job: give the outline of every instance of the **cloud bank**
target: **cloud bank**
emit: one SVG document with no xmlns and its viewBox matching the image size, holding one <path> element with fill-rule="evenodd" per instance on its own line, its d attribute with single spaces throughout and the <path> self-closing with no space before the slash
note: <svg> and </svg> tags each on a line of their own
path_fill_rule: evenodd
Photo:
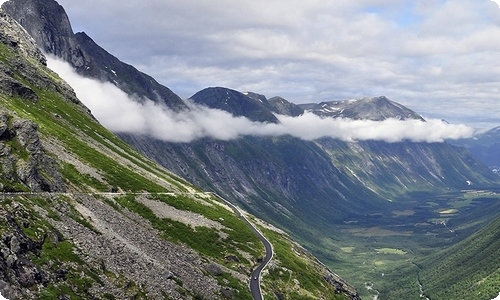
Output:
<svg viewBox="0 0 500 300">
<path fill-rule="evenodd" d="M 186 101 L 191 110 L 182 112 L 174 112 L 168 108 L 147 99 L 134 99 L 110 83 L 104 83 L 80 76 L 66 63 L 49 56 L 48 65 L 72 86 L 80 100 L 90 109 L 95 117 L 105 126 L 112 131 L 116 132 L 146 135 L 168 142 L 188 142 L 204 137 L 208 137 L 220 140 L 229 140 L 248 135 L 259 136 L 275 136 L 288 135 L 307 140 L 313 140 L 325 137 L 337 138 L 345 141 L 368 140 L 380 140 L 390 142 L 397 142 L 405 140 L 420 142 L 441 142 L 446 139 L 456 139 L 470 136 L 473 132 L 472 128 L 462 125 L 452 125 L 442 121 L 433 119 L 426 122 L 415 120 L 402 121 L 391 119 L 384 121 L 375 121 L 323 118 L 311 113 L 306 113 L 298 117 L 277 115 L 280 124 L 273 124 L 254 122 L 244 117 L 236 117 L 225 111 L 208 108 Z"/>
<path fill-rule="evenodd" d="M 118 0 L 89 0 L 83 1 L 59 0 L 65 7 L 76 30 L 84 30 L 108 51 L 158 80 L 185 98 L 208 86 L 223 86 L 242 91 L 252 90 L 269 95 L 279 95 L 296 103 L 318 102 L 362 97 L 368 95 L 384 95 L 428 116 L 446 119 L 454 123 L 465 123 L 480 127 L 494 127 L 500 125 L 500 66 L 500 8 L 491 0 L 432 0 L 412 1 L 390 0 L 271 0 L 236 1 L 226 0 L 201 1 L 197 0 L 174 1 L 170 0 L 129 0 L 125 3 Z"/>
</svg>

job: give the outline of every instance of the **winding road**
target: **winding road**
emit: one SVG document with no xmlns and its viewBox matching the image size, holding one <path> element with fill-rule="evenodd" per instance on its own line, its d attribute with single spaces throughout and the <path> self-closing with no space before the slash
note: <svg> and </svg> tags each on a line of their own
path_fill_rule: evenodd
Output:
<svg viewBox="0 0 500 300">
<path fill-rule="evenodd" d="M 254 269 L 251 274 L 249 281 L 249 290 L 251 293 L 254 300 L 263 300 L 260 285 L 261 272 L 269 263 L 274 255 L 272 245 L 256 227 L 253 223 L 249 221 L 247 217 L 239 210 L 239 208 L 227 200 L 215 193 L 210 192 L 206 192 L 202 194 L 210 194 L 220 199 L 226 203 L 234 211 L 236 215 L 248 224 L 248 225 L 254 232 L 263 244 L 264 245 L 266 254 L 261 264 Z M 36 193 L 28 192 L 24 193 L 22 192 L 20 193 L 0 193 L 4 197 L 12 197 L 22 195 L 36 195 L 43 194 L 50 195 L 91 194 L 111 195 L 124 194 L 128 193 Z M 145 194 L 143 193 L 131 193 L 134 194 Z M 173 194 L 171 193 L 164 193 L 167 194 Z"/>
<path fill-rule="evenodd" d="M 264 268 L 268 265 L 271 260 L 273 256 L 273 249 L 271 244 L 264 236 L 254 225 L 253 223 L 249 221 L 246 217 L 239 209 L 239 208 L 220 196 L 214 193 L 211 194 L 215 196 L 222 200 L 233 209 L 233 211 L 237 214 L 239 218 L 243 219 L 254 232 L 264 245 L 266 254 L 262 262 L 259 266 L 255 268 L 251 274 L 249 285 L 249 289 L 251 293 L 254 300 L 264 300 L 261 292 L 260 283 L 261 273 Z"/>
</svg>

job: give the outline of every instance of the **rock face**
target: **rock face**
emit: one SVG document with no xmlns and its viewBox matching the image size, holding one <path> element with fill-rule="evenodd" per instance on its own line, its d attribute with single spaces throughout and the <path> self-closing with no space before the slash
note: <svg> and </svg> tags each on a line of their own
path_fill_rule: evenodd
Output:
<svg viewBox="0 0 500 300">
<path fill-rule="evenodd" d="M 46 67 L 46 59 L 34 40 L 2 9 L 0 9 L 0 42 L 11 50 L 12 55 L 5 56 L 0 67 L 0 88 L 7 94 L 12 97 L 16 97 L 35 102 L 39 99 L 36 93 L 26 84 L 43 87 L 52 92 L 62 93 L 65 99 L 74 103 L 82 104 L 77 98 L 72 88 L 66 83 L 62 81 L 56 83 L 51 79 L 46 76 L 41 76 L 38 67 Z M 25 59 L 28 57 L 39 65 L 35 68 Z M 17 78 L 23 78 L 24 82 L 20 82 Z M 83 110 L 89 112 L 88 109 L 81 106 Z"/>
<path fill-rule="evenodd" d="M 5 2 L 2 6 L 6 12 L 24 27 L 44 52 L 60 58 L 71 64 L 79 74 L 102 81 L 109 82 L 116 85 L 128 94 L 136 96 L 139 102 L 146 98 L 165 105 L 176 111 L 188 108 L 181 99 L 181 98 L 149 76 L 139 71 L 132 66 L 124 63 L 100 47 L 88 36 L 84 33 L 74 34 L 70 23 L 63 7 L 53 0 L 13 0 Z"/>
<path fill-rule="evenodd" d="M 54 159 L 47 155 L 44 150 L 38 135 L 38 128 L 35 124 L 27 120 L 16 118 L 0 112 L 0 165 L 3 172 L 2 177 L 2 191 L 15 191 L 21 187 L 12 186 L 12 183 L 21 182 L 28 190 L 36 192 L 61 192 L 65 191 L 65 186 Z"/>
<path fill-rule="evenodd" d="M 281 97 L 273 97 L 268 100 L 270 104 L 273 108 L 273 112 L 277 113 L 278 114 L 286 115 L 294 117 L 302 115 L 305 111 L 300 106 L 296 105 Z"/>
<path fill-rule="evenodd" d="M 80 67 L 84 66 L 86 62 L 83 52 L 74 38 L 70 22 L 62 7 L 57 2 L 53 1 L 21 0 L 23 1 L 8 1 L 3 7 L 18 23 L 26 29 L 45 53 L 50 53 L 70 62 L 76 67 Z"/>
<path fill-rule="evenodd" d="M 0 293 L 9 299 L 19 299 L 23 293 L 23 289 L 27 290 L 36 286 L 49 283 L 49 274 L 37 266 L 29 259 L 30 255 L 39 255 L 42 248 L 42 243 L 31 239 L 23 232 L 19 223 L 15 215 L 20 216 L 26 212 L 23 206 L 16 205 L 11 207 L 3 207 L 0 217 L 5 218 L 6 227 L 2 228 L 8 232 L 0 236 Z M 16 209 L 15 213 L 11 210 Z"/>
</svg>

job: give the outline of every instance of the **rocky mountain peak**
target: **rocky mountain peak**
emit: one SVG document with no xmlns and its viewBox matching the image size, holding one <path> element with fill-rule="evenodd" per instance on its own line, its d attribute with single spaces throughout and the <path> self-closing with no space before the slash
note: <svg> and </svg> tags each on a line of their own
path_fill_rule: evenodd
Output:
<svg viewBox="0 0 500 300">
<path fill-rule="evenodd" d="M 198 92 L 190 98 L 196 103 L 201 104 L 211 108 L 224 110 L 235 116 L 243 116 L 253 121 L 273 123 L 278 123 L 278 120 L 271 111 L 271 108 L 264 96 L 264 99 L 254 96 L 258 94 L 251 94 L 252 97 L 231 89 L 220 87 L 210 87 Z"/>
<path fill-rule="evenodd" d="M 12 0 L 4 3 L 2 6 L 8 14 L 18 22 L 31 36 L 45 53 L 52 54 L 69 62 L 76 67 L 82 67 L 85 63 L 85 56 L 74 38 L 74 34 L 69 19 L 64 10 L 56 1 L 50 0 Z"/>
<path fill-rule="evenodd" d="M 400 120 L 413 119 L 424 121 L 424 120 L 420 115 L 400 104 L 390 100 L 384 96 L 380 96 L 378 97 L 368 97 L 339 101 L 322 102 L 318 104 L 312 105 L 311 104 L 299 105 L 304 109 L 321 116 L 327 116 L 336 118 L 340 117 L 360 120 L 358 119 L 380 121 L 391 118 Z"/>
<path fill-rule="evenodd" d="M 268 100 L 273 109 L 274 112 L 278 114 L 286 115 L 294 117 L 302 115 L 304 113 L 304 109 L 293 103 L 281 97 L 277 96 L 273 97 Z"/>
</svg>

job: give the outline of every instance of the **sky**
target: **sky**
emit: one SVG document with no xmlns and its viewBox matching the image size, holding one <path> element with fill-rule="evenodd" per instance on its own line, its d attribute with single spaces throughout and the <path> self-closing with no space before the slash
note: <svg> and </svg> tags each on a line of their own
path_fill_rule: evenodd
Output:
<svg viewBox="0 0 500 300">
<path fill-rule="evenodd" d="M 183 98 L 188 98 L 205 87 L 222 86 L 241 91 L 253 91 L 270 97 L 280 96 L 294 103 L 317 102 L 383 95 L 416 111 L 425 117 L 442 118 L 453 123 L 463 123 L 475 127 L 494 127 L 500 124 L 500 6 L 491 0 L 422 0 L 416 1 L 394 0 L 251 0 L 175 1 L 171 0 L 85 1 L 58 0 L 65 8 L 76 31 L 84 31 L 108 51 L 124 61 L 151 75 Z"/>
<path fill-rule="evenodd" d="M 355 120 L 336 118 L 323 118 L 307 112 L 300 116 L 296 117 L 277 115 L 278 124 L 270 123 L 254 122 L 244 117 L 236 117 L 225 111 L 197 105 L 191 101 L 185 101 L 191 109 L 180 112 L 175 112 L 166 107 L 147 99 L 135 99 L 109 82 L 101 82 L 78 75 L 68 63 L 51 56 L 47 56 L 48 66 L 57 73 L 73 87 L 79 99 L 91 110 L 93 115 L 106 127 L 114 132 L 130 133 L 145 135 L 169 142 L 190 142 L 199 138 L 208 137 L 220 140 L 232 140 L 246 135 L 261 136 L 275 136 L 290 135 L 305 140 L 313 140 L 325 137 L 330 137 L 347 141 L 374 140 L 382 140 L 388 142 L 396 142 L 407 140 L 418 142 L 442 142 L 447 139 L 454 139 L 470 137 L 474 131 L 471 127 L 460 124 L 450 124 L 439 119 L 428 119 L 424 122 L 417 120 L 407 120 L 403 121 L 392 119 L 383 121 Z"/>
</svg>

